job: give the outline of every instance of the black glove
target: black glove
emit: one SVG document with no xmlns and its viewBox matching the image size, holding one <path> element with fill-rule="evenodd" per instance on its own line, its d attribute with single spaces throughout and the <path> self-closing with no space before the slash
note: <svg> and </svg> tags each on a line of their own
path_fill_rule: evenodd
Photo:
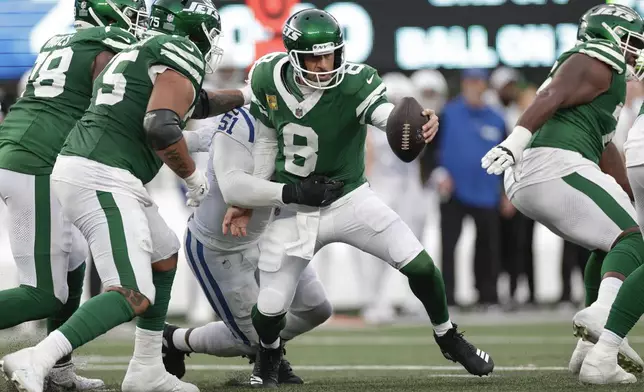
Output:
<svg viewBox="0 0 644 392">
<path fill-rule="evenodd" d="M 296 184 L 288 184 L 284 185 L 282 193 L 282 201 L 286 204 L 294 203 L 299 204 L 316 207 L 322 207 L 330 205 L 342 195 L 343 191 L 343 182 L 332 180 L 327 177 L 318 175 L 314 175 Z"/>
</svg>

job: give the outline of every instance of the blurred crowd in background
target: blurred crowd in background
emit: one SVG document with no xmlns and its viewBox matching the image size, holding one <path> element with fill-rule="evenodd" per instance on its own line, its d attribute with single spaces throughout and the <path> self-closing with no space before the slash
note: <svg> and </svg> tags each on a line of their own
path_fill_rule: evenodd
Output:
<svg viewBox="0 0 644 392">
<path fill-rule="evenodd" d="M 494 310 L 511 312 L 519 309 L 560 306 L 576 307 L 583 298 L 574 298 L 571 288 L 577 278 L 579 286 L 589 251 L 566 242 L 560 258 L 561 294 L 555 302 L 539 303 L 535 296 L 535 271 L 533 249 L 535 223 L 516 210 L 503 194 L 502 177 L 489 175 L 480 167 L 480 159 L 488 149 L 502 141 L 513 127 L 522 112 L 536 96 L 539 81 L 527 81 L 518 70 L 502 67 L 495 69 L 464 69 L 456 80 L 447 80 L 439 70 L 422 69 L 409 74 L 391 72 L 381 75 L 386 86 L 389 100 L 395 104 L 403 97 L 413 96 L 425 107 L 434 109 L 440 117 L 440 130 L 437 137 L 416 161 L 407 164 L 399 160 L 390 150 L 385 133 L 374 128 L 369 130 L 367 142 L 367 176 L 372 187 L 403 218 L 422 241 L 429 220 L 439 226 L 441 252 L 433 255 L 444 274 L 448 303 L 452 306 L 485 311 Z M 366 259 L 363 255 L 357 258 L 365 267 L 366 281 L 372 291 L 365 296 L 369 299 L 360 312 L 366 322 L 376 324 L 390 322 L 402 313 L 423 314 L 420 303 L 408 292 L 409 301 L 395 304 L 384 297 L 386 280 L 397 274 L 384 263 Z M 455 253 L 466 216 L 472 219 L 476 227 L 473 267 L 474 287 L 478 299 L 473 303 L 459 303 L 455 295 Z M 628 85 L 627 101 L 622 112 L 614 141 L 621 149 L 629 128 L 635 120 L 644 97 L 644 86 L 637 81 Z M 228 55 L 217 71 L 206 79 L 204 87 L 228 89 L 243 86 L 248 70 L 234 68 Z M 15 85 L 0 85 L 1 118 L 24 89 L 26 77 Z M 90 295 L 96 295 L 101 289 L 96 270 L 91 268 Z M 508 285 L 502 297 L 498 290 L 500 278 Z M 205 123 L 191 120 L 187 127 L 194 130 Z M 519 285 L 526 287 L 528 295 L 516 296 Z M 318 269 L 326 268 L 320 263 Z"/>
</svg>

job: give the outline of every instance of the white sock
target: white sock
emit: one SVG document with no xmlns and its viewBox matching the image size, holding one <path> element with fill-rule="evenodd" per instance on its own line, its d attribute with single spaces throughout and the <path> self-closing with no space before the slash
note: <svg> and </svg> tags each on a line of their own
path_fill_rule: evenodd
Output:
<svg viewBox="0 0 644 392">
<path fill-rule="evenodd" d="M 137 360 L 140 363 L 151 365 L 155 365 L 162 364 L 162 331 L 153 331 L 142 329 L 136 326 L 135 337 L 135 341 L 133 358 Z"/>
<path fill-rule="evenodd" d="M 279 348 L 280 344 L 280 338 L 278 337 L 273 343 L 269 344 L 267 344 L 263 342 L 261 342 L 261 345 L 265 348 L 271 349 L 275 349 Z"/>
<path fill-rule="evenodd" d="M 182 351 L 199 353 L 213 355 L 220 357 L 235 357 L 243 355 L 254 355 L 256 351 L 256 347 L 248 346 L 234 336 L 223 322 L 212 322 L 201 327 L 193 329 L 189 336 L 187 344 L 185 338 L 188 329 L 183 328 L 176 330 L 172 337 L 175 347 Z"/>
<path fill-rule="evenodd" d="M 603 279 L 600 284 L 597 301 L 595 303 L 600 306 L 609 308 L 613 306 L 612 305 L 623 282 L 619 279 L 612 277 L 608 277 L 610 278 Z"/>
<path fill-rule="evenodd" d="M 451 320 L 450 320 L 438 325 L 434 325 L 433 327 L 436 334 L 436 335 L 440 337 L 446 334 L 449 330 L 453 328 L 453 326 L 451 322 Z"/>
<path fill-rule="evenodd" d="M 622 343 L 623 339 L 617 335 L 613 332 L 606 329 L 604 329 L 598 341 L 598 345 L 600 343 L 608 347 L 613 348 L 617 352 Z"/>
<path fill-rule="evenodd" d="M 35 350 L 42 354 L 41 358 L 44 360 L 46 365 L 50 368 L 52 368 L 58 360 L 67 355 L 72 353 L 73 349 L 71 343 L 60 331 L 56 330 L 51 333 L 43 340 L 35 346 Z"/>
</svg>

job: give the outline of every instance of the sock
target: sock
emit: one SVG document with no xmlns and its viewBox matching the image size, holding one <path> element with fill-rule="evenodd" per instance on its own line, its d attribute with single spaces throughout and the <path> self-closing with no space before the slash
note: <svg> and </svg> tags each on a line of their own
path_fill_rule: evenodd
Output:
<svg viewBox="0 0 644 392">
<path fill-rule="evenodd" d="M 82 305 L 58 330 L 71 342 L 73 350 L 100 336 L 117 326 L 133 319 L 135 315 L 131 306 L 124 296 L 119 293 L 114 291 L 109 291 L 92 298 Z"/>
<path fill-rule="evenodd" d="M 612 307 L 616 297 L 623 283 L 622 281 L 613 277 L 609 277 L 602 280 L 599 288 L 597 300 L 595 304 L 600 306 L 607 307 Z"/>
<path fill-rule="evenodd" d="M 438 325 L 445 323 L 449 321 L 449 316 L 443 279 L 441 274 L 438 268 L 436 268 L 430 256 L 424 250 L 400 270 L 408 279 L 410 288 L 414 294 L 423 304 L 433 324 Z"/>
<path fill-rule="evenodd" d="M 171 295 L 172 286 L 176 270 L 176 268 L 169 271 L 165 271 L 161 272 L 153 271 L 153 282 L 156 289 L 154 304 L 149 306 L 149 308 L 137 319 L 137 327 L 144 330 L 155 331 L 163 331 Z"/>
<path fill-rule="evenodd" d="M 265 343 L 262 341 L 260 341 L 260 343 L 262 346 L 262 347 L 270 349 L 275 349 L 279 348 L 280 344 L 280 338 L 278 337 L 275 341 L 269 344 Z"/>
<path fill-rule="evenodd" d="M 264 315 L 257 309 L 257 305 L 255 305 L 252 310 L 251 315 L 253 323 L 261 342 L 263 343 L 269 344 L 272 347 L 265 346 L 263 347 L 273 348 L 271 343 L 277 342 L 281 330 L 284 329 L 286 321 L 285 314 L 274 316 L 268 316 Z"/>
<path fill-rule="evenodd" d="M 177 329 L 173 335 L 173 344 L 180 350 L 188 352 L 193 352 L 218 356 L 219 357 L 235 357 L 245 355 L 247 356 L 256 354 L 256 347 L 247 346 L 233 335 L 228 328 L 222 321 L 210 323 L 198 328 L 194 328 L 188 336 L 188 342 L 186 342 L 186 336 L 189 329 Z"/>
<path fill-rule="evenodd" d="M 623 340 L 623 338 L 608 330 L 604 329 L 598 341 L 598 344 L 603 344 L 604 346 L 614 348 L 616 356 L 618 352 Z"/>
<path fill-rule="evenodd" d="M 44 361 L 48 368 L 52 368 L 58 360 L 70 354 L 73 350 L 72 345 L 68 339 L 59 331 L 54 331 L 33 348 L 39 353 L 38 357 Z"/>
<path fill-rule="evenodd" d="M 435 332 L 438 337 L 440 337 L 446 334 L 449 330 L 453 328 L 453 325 L 449 319 L 447 322 L 441 324 L 435 325 L 433 326 Z"/>
<path fill-rule="evenodd" d="M 607 272 L 615 272 L 627 277 L 641 265 L 644 264 L 643 256 L 644 254 L 644 241 L 640 232 L 633 232 L 622 237 L 606 255 L 602 264 L 601 273 L 602 278 Z"/>
<path fill-rule="evenodd" d="M 322 304 L 310 310 L 302 312 L 296 311 L 289 311 L 286 315 L 286 323 L 284 329 L 280 332 L 280 337 L 285 340 L 290 340 L 298 336 L 311 330 L 325 322 L 332 314 L 332 306 L 328 301 L 324 301 Z"/>
<path fill-rule="evenodd" d="M 67 301 L 57 313 L 47 319 L 47 333 L 49 334 L 60 327 L 63 323 L 67 321 L 78 308 L 80 303 L 85 274 L 85 263 L 82 263 L 76 270 L 68 272 L 67 279 L 68 288 L 69 292 Z M 57 363 L 57 365 L 62 365 L 71 361 L 71 354 L 60 359 Z"/>
<path fill-rule="evenodd" d="M 162 353 L 163 331 L 156 331 L 142 329 L 137 325 L 135 333 L 135 339 L 133 359 L 135 359 L 140 363 L 148 365 L 155 365 L 160 364 L 162 367 Z"/>
<path fill-rule="evenodd" d="M 33 287 L 23 285 L 16 288 L 0 291 L 0 309 L 2 309 L 2 315 L 0 318 L 0 330 L 10 328 L 28 321 L 43 319 L 60 310 L 63 305 L 53 294 Z"/>
<path fill-rule="evenodd" d="M 639 267 L 636 271 L 631 274 L 623 283 L 612 305 L 605 328 L 621 338 L 625 337 L 637 322 L 644 312 L 644 267 Z"/>
<path fill-rule="evenodd" d="M 585 293 L 585 306 L 588 307 L 597 300 L 598 292 L 602 276 L 601 271 L 603 261 L 606 255 L 605 252 L 596 250 L 591 253 L 584 270 L 583 281 L 584 279 Z"/>
</svg>

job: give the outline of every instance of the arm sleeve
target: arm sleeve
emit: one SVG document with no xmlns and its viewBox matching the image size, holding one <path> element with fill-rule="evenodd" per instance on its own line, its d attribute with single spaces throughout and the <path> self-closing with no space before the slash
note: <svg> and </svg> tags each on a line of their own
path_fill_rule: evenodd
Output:
<svg viewBox="0 0 644 392">
<path fill-rule="evenodd" d="M 275 133 L 273 129 L 264 130 L 257 122 L 258 136 L 251 152 L 247 147 L 222 133 L 217 133 L 213 140 L 213 167 L 223 196 L 226 203 L 246 208 L 251 208 L 271 206 L 283 206 L 282 199 L 282 192 L 283 184 L 271 182 L 265 179 L 270 177 L 274 170 L 274 161 L 277 151 L 277 138 L 271 139 Z"/>
<path fill-rule="evenodd" d="M 368 123 L 374 126 L 382 131 L 386 131 L 387 122 L 389 117 L 395 106 L 391 103 L 387 102 L 383 102 L 378 105 L 373 111 L 369 120 Z"/>
</svg>

